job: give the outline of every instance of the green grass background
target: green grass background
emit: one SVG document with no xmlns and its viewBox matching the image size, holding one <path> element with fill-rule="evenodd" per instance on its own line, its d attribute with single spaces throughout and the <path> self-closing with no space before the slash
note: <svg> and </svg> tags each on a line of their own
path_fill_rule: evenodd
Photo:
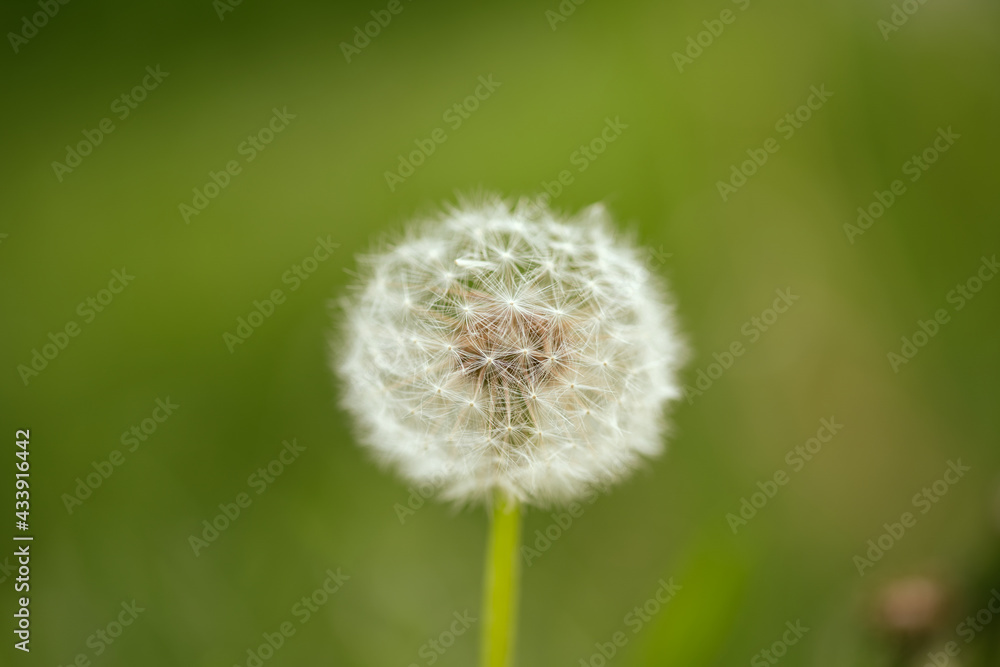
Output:
<svg viewBox="0 0 1000 667">
<path fill-rule="evenodd" d="M 871 628 L 872 607 L 881 587 L 899 576 L 927 573 L 945 583 L 953 601 L 932 647 L 948 640 L 967 611 L 981 608 L 998 579 L 998 280 L 990 283 L 896 374 L 885 359 L 988 257 L 999 251 L 1000 9 L 989 0 L 928 1 L 886 41 L 876 23 L 892 13 L 891 2 L 750 2 L 744 12 L 735 3 L 585 2 L 553 31 L 543 3 L 403 3 L 403 11 L 349 64 L 338 46 L 385 3 L 242 3 L 220 20 L 210 0 L 170 3 L 70 2 L 19 51 L 0 55 L 4 96 L 0 129 L 0 311 L 2 318 L 3 512 L 11 512 L 15 428 L 31 428 L 33 652 L 27 657 L 4 645 L 5 664 L 67 665 L 81 652 L 98 665 L 246 665 L 247 654 L 338 566 L 351 578 L 265 665 L 428 665 L 420 647 L 448 628 L 454 612 L 478 611 L 485 514 L 429 502 L 401 524 L 394 509 L 410 492 L 357 448 L 328 368 L 329 301 L 345 290 L 356 252 L 461 191 L 537 194 L 612 117 L 629 126 L 553 203 L 564 211 L 605 200 L 623 229 L 670 258 L 654 268 L 671 282 L 693 352 L 685 383 L 741 335 L 741 327 L 786 287 L 802 297 L 703 396 L 675 405 L 669 452 L 588 508 L 524 573 L 519 653 L 521 665 L 579 665 L 671 576 L 685 588 L 608 663 L 626 665 L 745 665 L 799 618 L 811 631 L 780 660 L 783 665 L 889 665 L 893 646 Z M 208 549 L 195 557 L 187 539 L 292 437 L 307 449 Z M 958 457 L 973 469 L 862 578 L 851 560 Z M 901 174 L 902 164 L 950 125 L 962 138 L 863 235 L 849 243 L 842 226 Z M 845 428 L 735 536 L 724 519 L 831 415 Z M 177 207 L 237 153 L 237 144 L 266 124 L 275 106 L 297 117 L 203 212 L 186 225 Z M 71 173 L 59 183 L 50 165 L 157 63 L 170 76 Z M 390 193 L 383 173 L 442 121 L 444 111 L 473 92 L 482 74 L 502 85 L 408 180 Z M 136 280 L 26 387 L 16 370 L 123 266 Z M 715 184 L 823 83 L 834 95 L 735 195 L 723 203 Z M 61 498 L 167 395 L 181 407 L 80 506 L 68 514 Z M 288 301 L 231 355 L 221 336 L 274 288 L 286 288 Z M 280 277 L 327 235 L 341 247 L 299 290 L 290 293 Z M 671 55 L 728 7 L 737 19 L 681 73 Z M 99 657 L 85 642 L 133 598 L 147 610 Z M 477 627 L 436 660 L 437 665 L 473 665 Z M 963 664 L 986 664 L 999 619 L 962 652 Z M 5 34 L 38 5 L 18 0 L 0 10 Z M 530 511 L 524 528 L 530 542 L 553 521 L 546 511 Z M 14 602 L 9 575 L 3 583 L 4 635 L 10 643 Z"/>
</svg>

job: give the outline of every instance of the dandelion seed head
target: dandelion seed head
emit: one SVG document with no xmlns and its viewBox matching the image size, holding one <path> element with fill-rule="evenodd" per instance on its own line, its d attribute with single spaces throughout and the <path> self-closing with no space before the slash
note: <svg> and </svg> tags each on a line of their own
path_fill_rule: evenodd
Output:
<svg viewBox="0 0 1000 667">
<path fill-rule="evenodd" d="M 639 250 L 615 236 L 604 208 L 596 205 L 571 218 L 562 218 L 530 201 L 513 203 L 491 196 L 447 208 L 438 218 L 415 226 L 397 243 L 361 259 L 362 277 L 343 304 L 344 332 L 334 357 L 344 388 L 344 404 L 358 421 L 364 445 L 413 483 L 438 485 L 444 498 L 462 501 L 484 500 L 497 490 L 533 504 L 563 503 L 622 480 L 645 458 L 659 454 L 663 445 L 665 404 L 681 395 L 675 375 L 684 351 L 663 286 L 644 269 Z"/>
</svg>

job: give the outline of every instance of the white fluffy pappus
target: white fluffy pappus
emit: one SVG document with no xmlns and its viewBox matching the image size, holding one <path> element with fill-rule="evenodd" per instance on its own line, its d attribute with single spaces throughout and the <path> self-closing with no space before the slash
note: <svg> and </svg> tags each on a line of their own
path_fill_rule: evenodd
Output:
<svg viewBox="0 0 1000 667">
<path fill-rule="evenodd" d="M 414 483 L 435 486 L 444 498 L 462 501 L 487 500 L 498 489 L 523 502 L 543 505 L 567 502 L 623 479 L 645 458 L 662 450 L 665 404 L 682 393 L 675 376 L 684 350 L 663 285 L 645 269 L 644 255 L 614 234 L 605 209 L 597 204 L 566 220 L 528 199 L 514 204 L 492 195 L 473 203 L 461 202 L 435 219 L 412 226 L 403 239 L 361 260 L 362 278 L 343 303 L 343 337 L 335 345 L 334 360 L 344 386 L 343 403 L 360 423 L 363 442 L 383 461 Z"/>
</svg>

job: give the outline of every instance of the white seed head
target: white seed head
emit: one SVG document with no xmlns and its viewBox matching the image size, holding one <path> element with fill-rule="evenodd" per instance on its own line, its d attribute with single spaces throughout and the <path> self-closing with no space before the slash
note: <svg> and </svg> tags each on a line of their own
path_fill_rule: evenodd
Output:
<svg viewBox="0 0 1000 667">
<path fill-rule="evenodd" d="M 664 291 L 645 267 L 640 252 L 613 235 L 604 207 L 594 205 L 568 221 L 527 200 L 514 205 L 496 196 L 477 203 L 461 202 L 436 219 L 413 227 L 403 240 L 362 260 L 364 277 L 344 304 L 344 336 L 334 357 L 344 385 L 344 403 L 361 424 L 364 444 L 413 483 L 437 486 L 446 499 L 485 500 L 497 489 L 523 501 L 539 504 L 565 502 L 624 478 L 644 457 L 658 454 L 662 448 L 664 403 L 681 395 L 675 375 L 683 350 Z"/>
</svg>

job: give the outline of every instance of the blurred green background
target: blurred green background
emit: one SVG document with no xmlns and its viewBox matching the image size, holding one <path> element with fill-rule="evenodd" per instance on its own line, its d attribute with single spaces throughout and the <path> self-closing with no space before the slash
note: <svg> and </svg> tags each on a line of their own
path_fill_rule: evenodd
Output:
<svg viewBox="0 0 1000 667">
<path fill-rule="evenodd" d="M 1000 617 L 965 644 L 956 627 L 1000 586 L 1000 491 L 997 392 L 1000 280 L 989 281 L 961 310 L 947 296 L 999 250 L 997 164 L 1000 153 L 1000 6 L 987 0 L 908 2 L 891 33 L 892 2 L 727 2 L 401 3 L 386 25 L 348 60 L 343 49 L 388 3 L 70 2 L 34 32 L 23 23 L 40 5 L 18 0 L 0 10 L 8 44 L 3 57 L 0 273 L 5 502 L 11 504 L 15 428 L 31 428 L 33 649 L 29 657 L 12 650 L 13 574 L 2 569 L 5 664 L 70 665 L 81 653 L 95 665 L 255 665 L 249 654 L 288 621 L 295 631 L 263 665 L 471 665 L 475 661 L 478 628 L 446 638 L 456 611 L 478 616 L 485 512 L 429 502 L 399 519 L 411 491 L 357 448 L 328 368 L 329 302 L 345 289 L 356 253 L 459 192 L 538 194 L 565 169 L 571 178 L 552 204 L 569 212 L 601 199 L 651 253 L 649 266 L 671 282 L 693 353 L 683 377 L 688 386 L 737 340 L 747 350 L 701 395 L 675 404 L 669 451 L 562 528 L 547 510 L 528 512 L 524 538 L 534 547 L 546 530 L 557 537 L 524 570 L 519 665 L 602 665 L 599 645 L 623 630 L 628 638 L 607 665 L 772 665 L 764 654 L 796 620 L 810 630 L 779 659 L 784 665 L 923 665 L 928 653 L 958 639 L 961 665 L 995 664 Z M 287 297 L 246 341 L 228 348 L 223 336 L 276 288 Z M 780 469 L 790 480 L 735 534 L 726 518 Z M 942 307 L 950 320 L 896 373 L 887 358 Z M 854 559 L 908 510 L 917 520 L 861 577 Z M 844 428 L 798 472 L 784 458 L 832 416 Z M 718 184 L 771 137 L 781 147 L 724 201 Z M 188 223 L 179 208 L 233 159 L 240 172 Z M 252 503 L 197 556 L 190 540 L 243 492 Z M 972 468 L 922 515 L 911 499 L 958 460 Z M 448 139 L 390 190 L 385 176 L 438 127 Z M 671 577 L 684 588 L 637 631 L 625 619 Z M 861 236 L 844 230 L 898 178 L 906 190 Z M 932 145 L 940 127 L 961 136 L 914 182 L 903 164 Z M 303 623 L 293 608 L 339 569 L 350 579 Z M 81 329 L 36 376 L 18 371 L 72 320 Z M 106 118 L 115 126 L 69 173 L 52 166 Z M 67 510 L 66 497 L 118 449 L 121 462 L 89 497 Z M 745 325 L 772 305 L 778 288 L 800 299 L 754 340 Z M 120 439 L 154 414 L 157 398 L 180 406 L 132 451 Z M 265 487 L 250 478 L 293 439 L 306 449 Z M 791 136 L 776 123 L 808 101 L 812 85 L 833 93 Z M 317 247 L 317 237 L 340 246 L 293 290 L 288 273 Z M 936 594 L 904 596 L 884 611 L 886 585 L 921 576 Z M 119 100 L 159 66 L 167 74 L 124 119 Z M 269 123 L 276 108 L 294 116 L 262 151 L 240 146 Z M 500 85 L 455 127 L 453 109 L 490 76 Z M 98 636 L 133 599 L 144 611 L 110 645 Z M 135 279 L 98 312 L 87 307 L 123 266 Z M 628 126 L 594 159 L 580 158 L 610 118 Z M 905 639 L 877 618 L 917 618 Z"/>
</svg>

